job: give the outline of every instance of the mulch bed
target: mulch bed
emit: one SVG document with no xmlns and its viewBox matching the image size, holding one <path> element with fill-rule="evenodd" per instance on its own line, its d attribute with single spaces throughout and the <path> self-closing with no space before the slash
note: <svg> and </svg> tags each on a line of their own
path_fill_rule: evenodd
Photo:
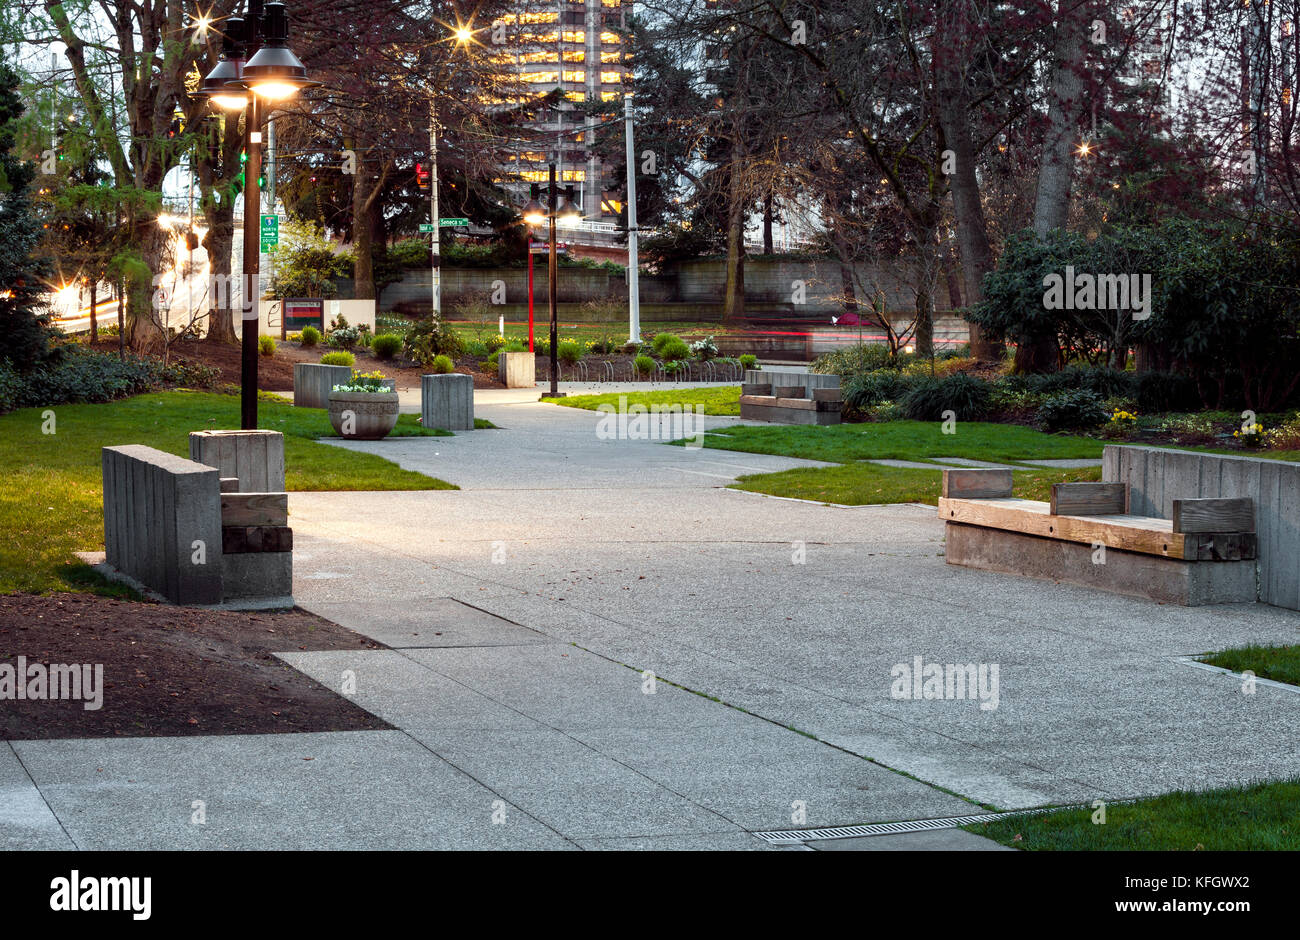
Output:
<svg viewBox="0 0 1300 940">
<path fill-rule="evenodd" d="M 271 653 L 307 650 L 372 650 L 386 647 L 300 609 L 283 612 L 236 612 L 177 607 L 80 594 L 0 595 L 0 662 L 17 667 L 17 656 L 25 656 L 27 664 L 103 664 L 102 708 L 87 711 L 84 701 L 0 699 L 0 740 L 246 734 L 387 729 L 390 725 L 274 657 Z"/>
</svg>

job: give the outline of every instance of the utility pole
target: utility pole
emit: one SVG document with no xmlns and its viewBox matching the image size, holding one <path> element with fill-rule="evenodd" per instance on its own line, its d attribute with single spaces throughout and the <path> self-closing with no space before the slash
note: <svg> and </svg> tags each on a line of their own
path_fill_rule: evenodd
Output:
<svg viewBox="0 0 1300 940">
<path fill-rule="evenodd" d="M 628 256 L 627 279 L 629 295 L 629 343 L 641 343 L 639 300 L 638 228 L 636 209 L 636 171 L 632 103 L 632 93 L 624 95 L 625 109 L 625 127 L 627 190 L 626 212 L 628 235 Z"/>
<path fill-rule="evenodd" d="M 549 347 L 550 363 L 550 397 L 558 397 L 557 314 L 558 292 L 557 288 L 558 268 L 556 236 L 558 198 L 556 178 L 556 166 L 553 162 L 549 167 L 549 181 L 547 210 L 549 230 L 548 271 L 548 300 L 550 327 L 550 343 Z"/>
</svg>

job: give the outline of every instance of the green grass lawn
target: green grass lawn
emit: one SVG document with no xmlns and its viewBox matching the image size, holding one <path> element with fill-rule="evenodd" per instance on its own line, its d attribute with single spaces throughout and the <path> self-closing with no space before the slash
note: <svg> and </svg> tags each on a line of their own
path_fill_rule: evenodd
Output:
<svg viewBox="0 0 1300 940">
<path fill-rule="evenodd" d="M 701 388 L 687 388 L 634 392 L 576 396 L 554 399 L 543 397 L 543 401 L 567 407 L 596 410 L 602 403 L 618 407 L 624 397 L 628 406 L 637 405 L 649 406 L 658 405 L 703 406 L 705 414 L 723 416 L 739 416 L 740 386 L 716 386 Z"/>
<path fill-rule="evenodd" d="M 140 443 L 188 458 L 188 432 L 196 430 L 239 427 L 239 397 L 184 391 L 140 395 L 111 403 L 55 406 L 56 434 L 42 434 L 43 409 L 23 409 L 0 417 L 0 471 L 6 481 L 0 492 L 0 593 L 19 591 L 40 593 L 93 583 L 87 568 L 71 558 L 74 551 L 103 549 L 101 447 Z M 406 490 L 455 489 L 451 484 L 406 470 L 380 457 L 315 442 L 316 437 L 334 436 L 323 409 L 296 409 L 286 402 L 263 400 L 259 402 L 260 427 L 285 433 L 286 481 L 287 490 Z M 402 415 L 394 435 L 446 436 L 448 432 L 422 429 L 411 416 Z"/>
<path fill-rule="evenodd" d="M 931 470 L 888 467 L 862 462 L 826 468 L 801 468 L 773 473 L 742 476 L 732 488 L 770 495 L 849 505 L 862 505 L 909 502 L 936 505 L 940 492 L 942 467 Z M 1100 480 L 1100 468 L 1061 470 L 1044 469 L 1014 473 L 1014 490 L 1017 497 L 1047 501 L 1053 483 L 1093 481 Z"/>
<path fill-rule="evenodd" d="M 1257 677 L 1300 686 L 1300 646 L 1261 646 L 1253 645 L 1221 651 L 1198 658 L 1201 662 L 1240 673 L 1249 669 Z"/>
<path fill-rule="evenodd" d="M 1189 851 L 1300 850 L 1300 779 L 1196 792 L 1180 791 L 1127 804 L 1108 804 L 1105 824 L 1092 823 L 1093 808 L 1066 810 L 962 827 L 1008 846 L 1031 851 Z"/>
</svg>

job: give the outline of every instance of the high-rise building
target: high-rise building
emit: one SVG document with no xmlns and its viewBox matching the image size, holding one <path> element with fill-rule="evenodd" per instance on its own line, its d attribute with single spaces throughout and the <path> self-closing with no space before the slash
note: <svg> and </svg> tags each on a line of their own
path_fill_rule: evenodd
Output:
<svg viewBox="0 0 1300 940">
<path fill-rule="evenodd" d="M 622 114 L 624 91 L 629 90 L 630 58 L 622 30 L 631 0 L 517 0 L 514 11 L 501 17 L 495 25 L 502 28 L 505 40 L 496 56 L 503 70 L 515 77 L 524 98 L 535 99 L 552 94 L 552 104 L 540 110 L 501 158 L 505 168 L 518 182 L 506 184 L 525 202 L 529 183 L 547 181 L 549 164 L 556 163 L 559 186 L 574 186 L 585 219 L 596 220 L 615 218 L 621 207 L 622 184 L 593 151 L 597 126 Z M 601 113 L 589 113 L 592 101 L 608 105 Z"/>
</svg>

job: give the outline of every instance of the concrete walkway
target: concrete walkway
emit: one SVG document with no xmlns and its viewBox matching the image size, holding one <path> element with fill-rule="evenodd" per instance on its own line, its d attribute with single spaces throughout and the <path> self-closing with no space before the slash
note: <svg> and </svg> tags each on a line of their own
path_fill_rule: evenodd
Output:
<svg viewBox="0 0 1300 940">
<path fill-rule="evenodd" d="M 1299 642 L 1300 616 L 1257 606 L 1184 609 L 944 565 L 941 525 L 931 506 L 835 507 L 726 490 L 735 476 L 816 464 L 808 461 L 597 437 L 598 415 L 501 395 L 478 399 L 478 413 L 503 429 L 432 438 L 341 444 L 456 483 L 461 491 L 291 494 L 296 596 L 304 607 L 389 645 L 389 650 L 293 653 L 283 659 L 392 723 L 394 731 L 194 738 L 11 742 L 0 747 L 0 846 L 59 848 L 363 848 L 770 849 L 754 832 L 944 817 L 1054 803 L 1083 802 L 1300 773 L 1300 694 L 1263 686 L 1245 696 L 1234 679 L 1179 662 L 1182 655 L 1248 642 Z M 997 666 L 997 702 L 892 698 L 895 668 L 915 664 L 924 663 Z M 815 850 L 986 849 L 987 839 L 946 831 L 807 844 Z"/>
</svg>

